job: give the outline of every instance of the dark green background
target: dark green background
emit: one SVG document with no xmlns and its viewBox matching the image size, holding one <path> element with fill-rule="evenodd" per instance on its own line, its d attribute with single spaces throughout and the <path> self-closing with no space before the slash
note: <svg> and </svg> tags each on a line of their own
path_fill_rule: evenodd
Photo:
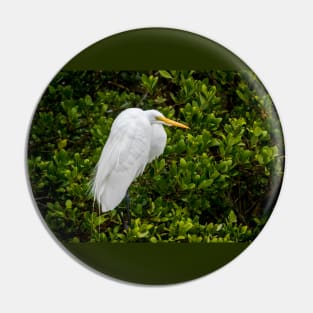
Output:
<svg viewBox="0 0 313 313">
<path fill-rule="evenodd" d="M 176 283 L 191 280 L 207 274 L 217 269 L 226 264 L 238 255 L 250 244 L 248 243 L 239 243 L 235 244 L 229 243 L 220 244 L 216 243 L 205 244 L 175 243 L 160 243 L 156 244 L 144 243 L 112 243 L 74 244 L 64 243 L 65 247 L 81 260 L 96 270 L 119 279 L 137 283 L 150 284 L 163 284 Z"/>
<path fill-rule="evenodd" d="M 130 31 L 111 36 L 96 43 L 84 50 L 70 61 L 62 70 L 140 70 L 163 69 L 182 69 L 205 70 L 215 69 L 228 70 L 240 70 L 248 68 L 242 61 L 228 50 L 214 42 L 203 37 L 192 33 L 171 29 L 150 28 Z"/>
<path fill-rule="evenodd" d="M 243 70 L 248 68 L 241 60 L 226 49 L 214 42 L 200 36 L 187 32 L 171 29 L 152 28 L 129 31 L 115 35 L 100 41 L 86 49 L 71 60 L 62 70 L 140 70 L 163 69 L 182 69 L 205 70 L 215 69 L 228 70 Z M 164 284 L 175 283 L 190 280 L 209 273 L 228 263 L 245 249 L 249 243 L 243 244 L 122 244 L 95 243 L 97 244 L 63 244 L 69 251 L 88 265 L 99 271 L 116 278 L 132 282 L 150 284 Z M 274 199 L 272 205 L 276 203 Z"/>
</svg>

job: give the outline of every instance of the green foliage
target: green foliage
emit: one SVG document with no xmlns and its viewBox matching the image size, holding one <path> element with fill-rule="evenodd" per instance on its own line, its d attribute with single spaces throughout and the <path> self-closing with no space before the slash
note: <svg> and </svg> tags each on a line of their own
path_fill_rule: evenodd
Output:
<svg viewBox="0 0 313 313">
<path fill-rule="evenodd" d="M 99 72 L 83 71 L 59 73 L 44 93 L 34 117 L 29 139 L 29 174 L 34 196 L 41 213 L 49 226 L 59 239 L 74 242 L 98 241 L 125 242 L 236 242 L 250 241 L 259 233 L 271 212 L 267 205 L 268 200 L 273 201 L 280 188 L 284 163 L 283 140 L 278 118 L 269 96 L 251 72 L 214 71 L 206 72 L 161 70 L 146 72 Z M 125 231 L 117 210 L 99 214 L 99 209 L 89 194 L 89 183 L 114 119 L 120 111 L 129 107 L 152 108 L 160 110 L 165 116 L 189 124 L 189 130 L 166 127 L 168 139 L 164 155 L 147 166 L 143 175 L 136 179 L 130 188 L 132 219 L 132 226 Z M 123 202 L 119 209 L 126 208 Z"/>
</svg>

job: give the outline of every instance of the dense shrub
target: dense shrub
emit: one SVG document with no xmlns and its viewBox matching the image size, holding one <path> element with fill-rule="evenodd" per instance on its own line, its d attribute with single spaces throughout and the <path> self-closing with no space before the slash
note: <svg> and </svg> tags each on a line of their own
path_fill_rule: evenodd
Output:
<svg viewBox="0 0 313 313">
<path fill-rule="evenodd" d="M 278 118 L 270 98 L 253 74 L 249 72 L 215 71 L 206 72 L 184 71 L 118 72 L 85 71 L 59 72 L 46 90 L 35 113 L 29 137 L 29 175 L 34 196 L 40 211 L 48 225 L 59 239 L 73 242 L 96 241 L 129 242 L 156 242 L 160 241 L 177 242 L 240 242 L 252 240 L 260 231 L 270 214 L 274 202 L 280 187 L 283 169 L 283 141 Z M 130 107 L 139 107 L 144 109 L 157 108 L 167 117 L 184 122 L 190 126 L 190 131 L 166 127 L 168 141 L 164 154 L 148 166 L 143 174 L 130 187 L 132 219 L 132 227 L 125 231 L 116 210 L 99 214 L 99 210 L 88 192 L 92 171 L 98 160 L 109 133 L 112 122 L 120 111 Z M 126 206 L 122 202 L 120 210 Z"/>
</svg>

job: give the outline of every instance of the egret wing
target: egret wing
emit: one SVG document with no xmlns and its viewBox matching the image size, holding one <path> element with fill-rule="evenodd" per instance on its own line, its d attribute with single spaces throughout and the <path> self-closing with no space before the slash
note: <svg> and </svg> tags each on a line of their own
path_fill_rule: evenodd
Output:
<svg viewBox="0 0 313 313">
<path fill-rule="evenodd" d="M 125 196 L 127 190 L 134 179 L 143 172 L 148 160 L 150 147 L 151 131 L 151 125 L 147 119 L 141 114 L 137 114 L 134 118 L 118 118 L 124 116 L 119 116 L 114 122 L 108 139 L 104 147 L 96 169 L 96 173 L 93 184 L 93 192 L 97 201 L 101 204 L 102 211 L 107 211 L 113 209 L 118 206 Z"/>
</svg>

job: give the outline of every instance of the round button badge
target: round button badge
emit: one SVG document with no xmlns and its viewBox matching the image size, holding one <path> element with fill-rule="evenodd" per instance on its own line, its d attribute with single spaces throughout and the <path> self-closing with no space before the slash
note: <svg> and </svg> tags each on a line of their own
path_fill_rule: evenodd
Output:
<svg viewBox="0 0 313 313">
<path fill-rule="evenodd" d="M 278 115 L 270 96 L 256 75 L 246 64 L 224 47 L 199 35 L 179 30 L 160 28 L 148 28 L 129 31 L 111 36 L 87 48 L 67 63 L 48 85 L 36 108 L 29 132 L 28 147 L 28 174 L 34 201 L 44 222 L 55 238 L 72 255 L 94 270 L 120 280 L 143 284 L 170 284 L 188 281 L 215 271 L 237 257 L 258 235 L 270 217 L 279 194 L 284 172 L 284 144 L 282 130 Z"/>
</svg>

